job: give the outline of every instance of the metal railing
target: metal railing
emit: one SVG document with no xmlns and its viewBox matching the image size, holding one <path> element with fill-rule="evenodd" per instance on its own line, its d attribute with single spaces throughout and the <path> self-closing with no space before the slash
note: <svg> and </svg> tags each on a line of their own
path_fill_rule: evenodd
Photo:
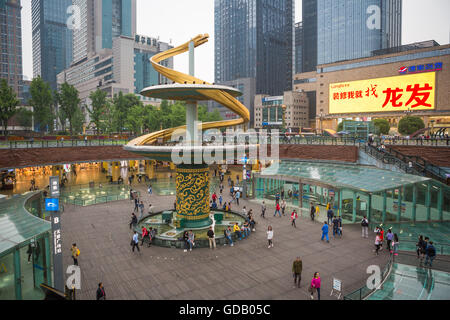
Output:
<svg viewBox="0 0 450 320">
<path fill-rule="evenodd" d="M 442 146 L 446 147 L 449 146 L 450 148 L 450 138 L 445 137 L 443 138 L 435 138 L 429 139 L 415 138 L 411 139 L 401 138 L 390 138 L 384 139 L 383 138 L 382 143 L 386 145 L 395 145 L 418 146 Z"/>
<path fill-rule="evenodd" d="M 53 148 L 76 147 L 87 147 L 110 146 L 120 146 L 125 145 L 130 141 L 128 140 L 102 139 L 92 139 L 88 140 L 38 140 L 34 141 L 30 140 L 8 141 L 0 141 L 0 149 L 22 149 L 45 148 Z"/>
<path fill-rule="evenodd" d="M 334 137 L 312 136 L 307 137 L 289 137 L 291 138 L 284 137 L 280 137 L 280 144 L 299 145 L 348 145 L 357 146 L 358 144 L 367 142 L 363 139 L 350 137 Z M 269 141 L 270 144 L 270 138 Z"/>
<path fill-rule="evenodd" d="M 344 296 L 343 300 L 363 300 L 366 298 L 371 294 L 377 290 L 377 288 L 369 289 L 366 284 L 364 286 Z M 389 275 L 394 261 L 392 256 L 390 256 L 389 260 L 385 267 L 384 267 L 382 272 L 381 275 L 381 283 L 383 283 Z"/>
</svg>

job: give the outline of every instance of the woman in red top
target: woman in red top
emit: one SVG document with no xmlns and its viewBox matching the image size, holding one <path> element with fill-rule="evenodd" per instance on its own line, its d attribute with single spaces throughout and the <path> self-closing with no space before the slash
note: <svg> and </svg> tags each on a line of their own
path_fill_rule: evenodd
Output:
<svg viewBox="0 0 450 320">
<path fill-rule="evenodd" d="M 281 218 L 280 206 L 278 202 L 276 204 L 276 211 L 275 209 L 274 217 L 275 217 L 277 213 L 277 211 L 280 216 Z"/>
<path fill-rule="evenodd" d="M 145 225 L 142 229 L 142 239 L 141 246 L 143 246 L 145 239 L 146 238 L 150 237 L 149 236 L 149 233 L 147 229 L 146 230 Z"/>
<path fill-rule="evenodd" d="M 381 252 L 384 238 L 384 231 L 380 226 L 380 250 Z"/>
</svg>

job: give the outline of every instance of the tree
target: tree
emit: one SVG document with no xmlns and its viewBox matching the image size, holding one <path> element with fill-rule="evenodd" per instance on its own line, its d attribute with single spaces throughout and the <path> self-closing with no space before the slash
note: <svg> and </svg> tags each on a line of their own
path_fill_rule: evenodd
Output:
<svg viewBox="0 0 450 320">
<path fill-rule="evenodd" d="M 113 101 L 113 120 L 114 126 L 117 131 L 122 132 L 125 126 L 125 124 L 129 110 L 134 106 L 143 104 L 136 95 L 132 94 L 123 95 L 120 91 L 119 94 L 115 95 Z"/>
<path fill-rule="evenodd" d="M 373 122 L 374 126 L 378 128 L 379 133 L 385 135 L 389 134 L 390 128 L 390 122 L 385 119 L 375 119 L 371 122 Z"/>
<path fill-rule="evenodd" d="M 84 121 L 82 113 L 79 106 L 80 102 L 77 89 L 73 86 L 63 82 L 59 96 L 60 112 L 62 113 L 61 117 L 64 119 L 68 119 L 69 123 L 70 134 L 73 135 L 74 129 L 78 132 L 81 132 L 80 127 L 82 127 Z"/>
<path fill-rule="evenodd" d="M 95 124 L 97 133 L 98 134 L 100 133 L 102 118 L 102 114 L 104 114 L 106 108 L 107 100 L 106 95 L 107 97 L 107 93 L 104 91 L 97 89 L 97 90 L 91 93 L 89 97 L 91 99 L 92 103 L 92 110 L 88 108 L 85 109 L 87 109 L 90 116 L 91 122 Z"/>
<path fill-rule="evenodd" d="M 7 136 L 7 132 L 8 122 L 17 112 L 17 106 L 19 105 L 19 101 L 15 93 L 11 87 L 10 87 L 5 79 L 1 79 L 0 84 L 0 119 L 4 128 L 4 135 Z"/>
<path fill-rule="evenodd" d="M 219 121 L 223 120 L 218 109 L 216 109 L 212 112 L 208 112 L 208 110 L 206 106 L 202 105 L 200 105 L 198 109 L 198 117 L 199 121 L 206 122 L 210 122 Z"/>
<path fill-rule="evenodd" d="M 146 109 L 141 103 L 130 108 L 125 123 L 126 127 L 132 130 L 136 135 L 140 135 L 142 133 L 145 120 L 146 120 Z"/>
<path fill-rule="evenodd" d="M 31 97 L 28 102 L 33 108 L 33 112 L 36 124 L 38 124 L 41 131 L 47 127 L 53 132 L 53 122 L 54 116 L 51 110 L 51 106 L 54 100 L 51 89 L 49 83 L 44 82 L 39 76 L 33 80 L 30 86 L 30 93 Z"/>
<path fill-rule="evenodd" d="M 32 111 L 25 108 L 19 108 L 16 116 L 20 126 L 25 127 L 31 127 L 32 125 L 32 121 L 33 113 Z"/>
<path fill-rule="evenodd" d="M 420 117 L 412 116 L 407 116 L 402 118 L 399 122 L 398 126 L 398 130 L 401 134 L 406 135 L 410 135 L 424 128 L 425 128 L 425 126 L 424 122 Z"/>
</svg>

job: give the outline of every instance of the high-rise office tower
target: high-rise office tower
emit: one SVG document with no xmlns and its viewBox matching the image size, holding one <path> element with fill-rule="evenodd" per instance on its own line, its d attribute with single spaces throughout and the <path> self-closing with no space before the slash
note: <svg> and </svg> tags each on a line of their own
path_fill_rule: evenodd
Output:
<svg viewBox="0 0 450 320">
<path fill-rule="evenodd" d="M 73 4 L 79 8 L 80 16 L 80 23 L 79 28 L 75 28 L 73 32 L 73 62 L 76 63 L 106 49 L 112 49 L 113 45 L 113 39 L 121 35 L 129 37 L 133 37 L 136 33 L 136 0 L 73 0 Z"/>
<path fill-rule="evenodd" d="M 44 81 L 48 82 L 53 90 L 57 90 L 57 74 L 69 66 L 72 61 L 72 31 L 67 25 L 68 16 L 67 11 L 72 4 L 72 0 L 32 0 L 32 25 L 33 47 L 33 77 L 40 76 Z"/>
<path fill-rule="evenodd" d="M 371 56 L 373 51 L 401 45 L 402 7 L 402 0 L 303 0 L 303 26 L 304 30 L 303 49 L 303 72 L 313 71 L 318 65 Z"/>
<path fill-rule="evenodd" d="M 21 9 L 22 9 L 20 0 L 0 0 L 0 78 L 7 79 L 8 83 L 14 90 L 20 100 L 22 100 L 23 86 L 22 53 L 22 38 L 21 15 Z"/>
<path fill-rule="evenodd" d="M 244 78 L 256 78 L 256 93 L 275 95 L 291 90 L 292 86 L 294 34 L 294 0 L 215 0 L 215 82 L 219 83 Z"/>
<path fill-rule="evenodd" d="M 295 24 L 295 73 L 302 73 L 303 59 L 302 60 L 303 36 L 303 27 L 302 22 L 299 22 Z"/>
</svg>

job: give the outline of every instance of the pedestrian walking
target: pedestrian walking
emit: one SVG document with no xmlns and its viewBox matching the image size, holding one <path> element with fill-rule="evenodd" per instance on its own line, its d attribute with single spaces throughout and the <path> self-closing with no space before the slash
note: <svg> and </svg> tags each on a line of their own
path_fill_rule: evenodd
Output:
<svg viewBox="0 0 450 320">
<path fill-rule="evenodd" d="M 261 211 L 261 217 L 265 218 L 265 214 L 266 210 L 267 209 L 264 201 L 262 202 Z"/>
<path fill-rule="evenodd" d="M 396 234 L 394 234 L 393 239 L 390 243 L 391 245 L 391 249 L 390 253 L 395 257 L 398 256 L 399 242 L 398 235 Z"/>
<path fill-rule="evenodd" d="M 135 214 L 134 213 L 133 211 L 130 223 L 130 228 L 131 230 L 133 226 L 133 228 L 136 227 L 137 223 L 137 218 Z"/>
<path fill-rule="evenodd" d="M 280 205 L 277 201 L 276 205 L 276 209 L 274 214 L 274 218 L 275 217 L 277 213 L 278 213 L 281 218 Z"/>
<path fill-rule="evenodd" d="M 139 199 L 137 196 L 134 200 L 135 202 L 135 206 L 134 211 L 137 212 L 138 212 L 139 206 Z"/>
<path fill-rule="evenodd" d="M 333 231 L 333 237 L 334 239 L 336 234 L 340 235 L 340 222 L 338 218 L 339 217 L 334 217 L 332 221 Z"/>
<path fill-rule="evenodd" d="M 430 241 L 428 245 L 427 244 L 426 253 L 426 257 L 425 264 L 423 265 L 427 266 L 428 265 L 428 261 L 430 261 L 429 265 L 430 269 L 432 267 L 432 263 L 436 256 L 436 250 L 434 246 L 433 245 L 433 241 Z"/>
<path fill-rule="evenodd" d="M 133 253 L 134 251 L 134 249 L 137 248 L 137 251 L 140 252 L 139 245 L 138 246 L 139 241 L 138 236 L 138 234 L 135 230 L 133 237 L 131 241 L 132 251 Z"/>
<path fill-rule="evenodd" d="M 419 235 L 418 241 L 416 245 L 417 258 L 420 259 L 421 257 L 425 252 L 423 249 L 424 247 L 424 243 L 423 236 L 421 235 Z"/>
<path fill-rule="evenodd" d="M 381 238 L 379 231 L 376 235 L 375 242 L 375 252 L 377 256 L 379 253 Z"/>
<path fill-rule="evenodd" d="M 143 201 L 141 201 L 139 205 L 140 213 L 139 220 L 141 220 L 143 218 L 144 214 L 144 206 L 145 208 Z"/>
<path fill-rule="evenodd" d="M 387 246 L 388 250 L 390 250 L 391 255 L 392 253 L 392 249 L 393 247 L 391 245 L 392 241 L 394 238 L 394 234 L 392 232 L 391 228 L 389 228 L 386 237 Z"/>
<path fill-rule="evenodd" d="M 207 234 L 209 242 L 210 249 L 216 249 L 216 245 L 215 236 L 212 226 L 211 226 L 208 231 Z"/>
<path fill-rule="evenodd" d="M 293 210 L 292 214 L 291 212 L 291 221 L 292 219 L 291 225 L 295 227 L 296 229 L 296 219 L 298 218 L 298 214 L 297 214 L 296 210 Z"/>
<path fill-rule="evenodd" d="M 222 203 L 223 199 L 222 194 L 220 194 L 219 197 L 219 201 L 220 207 L 222 207 Z M 219 192 L 221 193 L 223 192 Z"/>
<path fill-rule="evenodd" d="M 267 236 L 268 242 L 268 248 L 270 248 L 274 246 L 273 243 L 273 237 L 274 235 L 272 226 L 268 226 Z"/>
<path fill-rule="evenodd" d="M 238 190 L 235 195 L 236 197 L 236 202 L 239 207 L 239 204 L 240 206 L 239 201 L 241 195 L 239 190 Z"/>
<path fill-rule="evenodd" d="M 148 194 L 151 195 L 152 195 L 152 187 L 150 184 L 148 187 Z"/>
<path fill-rule="evenodd" d="M 369 224 L 368 219 L 364 216 L 361 222 L 362 230 L 362 237 L 364 238 L 368 238 L 368 230 Z"/>
<path fill-rule="evenodd" d="M 294 287 L 300 288 L 301 281 L 302 265 L 302 261 L 300 257 L 297 257 L 295 261 L 293 263 L 292 269 L 294 281 Z"/>
<path fill-rule="evenodd" d="M 380 251 L 384 250 L 383 249 L 384 233 L 384 231 L 382 227 L 380 225 L 379 229 L 380 235 Z M 389 251 L 389 248 L 388 249 Z"/>
<path fill-rule="evenodd" d="M 311 281 L 310 292 L 311 298 L 313 301 L 314 297 L 314 293 L 317 292 L 318 300 L 320 300 L 320 293 L 321 283 L 320 274 L 317 272 L 316 271 Z"/>
<path fill-rule="evenodd" d="M 329 230 L 329 227 L 326 221 L 325 221 L 323 226 L 321 230 L 322 230 L 322 236 L 321 241 L 323 241 L 325 237 L 327 241 L 328 244 L 329 242 L 329 238 L 328 234 Z"/>
<path fill-rule="evenodd" d="M 278 205 L 280 198 L 280 194 L 278 191 L 275 196 L 276 202 Z"/>
<path fill-rule="evenodd" d="M 327 211 L 327 217 L 328 221 L 327 219 L 328 224 L 330 224 L 331 225 L 333 220 L 334 214 L 333 210 L 330 207 Z"/>
<path fill-rule="evenodd" d="M 77 247 L 76 243 L 74 243 L 72 244 L 71 253 L 74 263 L 74 265 L 78 266 L 78 259 L 80 254 L 80 250 Z"/>
<path fill-rule="evenodd" d="M 314 205 L 312 203 L 311 205 L 310 216 L 312 221 L 314 221 L 315 213 L 316 213 L 316 209 Z"/>
<path fill-rule="evenodd" d="M 98 288 L 96 294 L 96 300 L 106 300 L 106 296 L 104 288 L 102 283 L 101 282 L 98 284 Z"/>
<path fill-rule="evenodd" d="M 242 212 L 244 216 L 247 216 L 247 211 L 245 206 L 244 205 Z"/>
<path fill-rule="evenodd" d="M 285 216 L 286 203 L 287 202 L 283 199 L 281 203 L 281 205 L 282 215 Z M 283 192 L 282 194 L 284 194 Z"/>
</svg>

